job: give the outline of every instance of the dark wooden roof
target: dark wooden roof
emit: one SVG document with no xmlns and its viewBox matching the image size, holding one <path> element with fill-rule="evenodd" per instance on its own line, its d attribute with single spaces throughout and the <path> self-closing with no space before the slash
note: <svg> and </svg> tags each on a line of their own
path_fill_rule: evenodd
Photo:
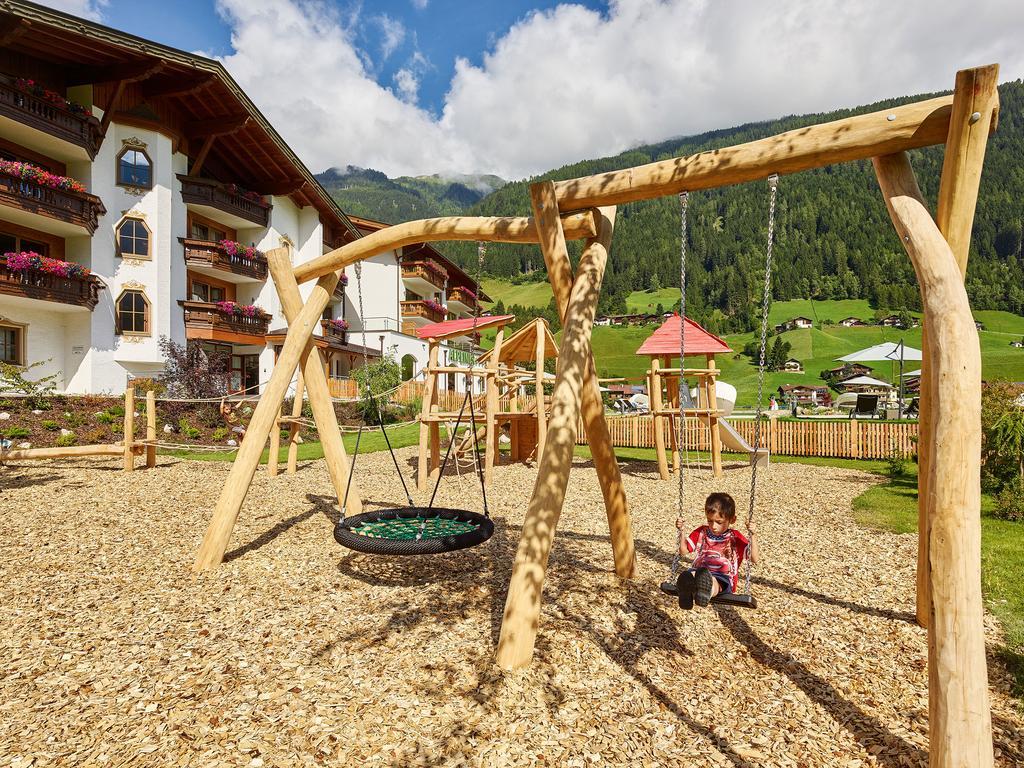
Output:
<svg viewBox="0 0 1024 768">
<path fill-rule="evenodd" d="M 264 195 L 288 195 L 300 206 L 313 205 L 339 244 L 358 237 L 346 216 L 220 63 L 22 0 L 6 0 L 0 7 L 0 40 L 5 68 L 47 73 L 46 85 L 54 90 L 91 83 L 94 103 L 106 112 L 113 109 L 115 120 L 135 123 L 168 133 L 175 140 L 177 149 L 194 161 L 212 136 L 201 174 L 226 183 L 234 183 Z"/>
</svg>

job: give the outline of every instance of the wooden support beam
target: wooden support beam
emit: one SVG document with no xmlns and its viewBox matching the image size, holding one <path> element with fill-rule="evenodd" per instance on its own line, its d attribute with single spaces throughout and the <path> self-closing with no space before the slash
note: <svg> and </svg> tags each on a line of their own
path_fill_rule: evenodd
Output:
<svg viewBox="0 0 1024 768">
<path fill-rule="evenodd" d="M 537 443 L 536 458 L 538 463 L 542 455 L 546 438 L 547 422 L 545 407 L 544 376 L 545 353 L 546 347 L 545 322 L 540 318 L 536 318 L 535 380 L 535 397 L 537 420 Z"/>
<path fill-rule="evenodd" d="M 437 403 L 437 375 L 435 371 L 439 356 L 439 343 L 432 338 L 429 342 L 427 370 L 425 376 L 421 409 L 417 480 L 417 490 L 424 493 L 427 488 L 429 475 L 430 423 L 433 416 L 432 407 Z"/>
<path fill-rule="evenodd" d="M 78 446 L 20 449 L 5 451 L 0 451 L 0 466 L 8 461 L 45 460 L 60 458 L 72 458 L 92 456 L 124 457 L 124 444 L 105 444 Z M 138 453 L 145 450 L 144 446 L 135 446 L 132 453 Z"/>
<path fill-rule="evenodd" d="M 532 658 L 540 616 L 541 596 L 549 554 L 564 501 L 576 438 L 584 378 L 591 352 L 589 343 L 611 238 L 614 209 L 601 210 L 600 233 L 589 242 L 581 258 L 567 308 L 554 391 L 547 444 L 537 472 L 533 493 L 525 519 L 509 586 L 497 651 L 497 663 L 506 670 L 527 666 Z"/>
<path fill-rule="evenodd" d="M 142 81 L 149 78 L 165 69 L 169 63 L 161 59 L 154 58 L 100 67 L 75 67 L 68 69 L 67 86 L 95 84 L 96 85 L 111 83 L 128 84 Z"/>
<path fill-rule="evenodd" d="M 196 156 L 189 171 L 189 175 L 198 177 L 201 173 L 202 168 L 216 138 L 216 135 L 211 135 L 206 137 L 200 150 Z"/>
<path fill-rule="evenodd" d="M 297 375 L 296 386 L 291 415 L 292 420 L 289 426 L 287 469 L 287 474 L 296 474 L 297 468 L 298 439 L 301 426 L 297 421 L 302 414 L 304 395 L 304 378 L 301 367 Z"/>
<path fill-rule="evenodd" d="M 660 478 L 667 481 L 670 477 L 663 423 L 665 412 L 662 399 L 662 382 L 659 359 L 652 357 L 649 374 L 650 378 L 649 399 L 652 416 L 652 424 L 656 454 Z"/>
<path fill-rule="evenodd" d="M 306 356 L 315 348 L 311 338 L 314 327 L 318 327 L 323 310 L 330 301 L 340 276 L 333 273 L 320 279 L 313 288 L 302 311 L 289 324 L 289 330 L 278 356 L 274 370 L 259 400 L 249 423 L 246 437 L 241 444 L 217 503 L 193 566 L 196 571 L 212 569 L 222 561 L 231 533 L 260 460 L 263 448 L 276 419 L 277 410 L 282 401 L 301 358 Z"/>
<path fill-rule="evenodd" d="M 123 467 L 126 472 L 130 472 L 134 470 L 133 436 L 134 430 L 134 424 L 135 394 L 133 385 L 129 382 L 125 391 L 124 404 L 125 413 L 123 420 Z"/>
<path fill-rule="evenodd" d="M 26 33 L 31 29 L 32 23 L 27 19 L 10 16 L 5 18 L 0 24 L 0 47 L 6 47 Z"/>
<path fill-rule="evenodd" d="M 223 136 L 233 134 L 243 129 L 251 122 L 252 118 L 250 114 L 233 114 L 199 121 L 195 121 L 185 124 L 183 131 L 189 138 L 204 138 L 212 136 Z"/>
<path fill-rule="evenodd" d="M 104 112 L 101 121 L 101 132 L 105 134 L 110 124 L 114 114 L 115 108 L 125 89 L 128 83 L 122 80 L 118 82 Z"/>
<path fill-rule="evenodd" d="M 959 266 L 947 242 L 930 216 L 905 153 L 875 158 L 874 166 L 892 221 L 913 263 L 921 291 L 925 326 L 930 334 L 931 372 L 935 388 L 930 404 L 932 412 L 928 496 L 923 500 L 929 525 L 929 718 L 930 738 L 929 765 L 933 768 L 987 768 L 994 763 L 988 690 L 981 585 L 980 474 L 981 433 L 981 368 L 980 345 Z"/>
<path fill-rule="evenodd" d="M 217 79 L 213 73 L 189 78 L 176 76 L 163 79 L 159 82 L 147 82 L 142 88 L 142 95 L 145 100 L 162 99 L 160 98 L 193 96 L 215 83 Z"/>
<path fill-rule="evenodd" d="M 504 326 L 498 328 L 492 353 L 488 361 L 488 377 L 486 381 L 485 422 L 486 432 L 484 478 L 485 484 L 490 483 L 493 475 L 493 467 L 500 462 L 499 443 L 500 431 L 496 418 L 499 402 L 498 383 L 497 379 L 499 363 L 504 336 Z"/>
<path fill-rule="evenodd" d="M 742 183 L 764 178 L 773 172 L 783 175 L 839 163 L 944 143 L 948 134 L 953 96 L 938 98 L 795 130 L 757 141 L 617 171 L 554 183 L 561 211 L 579 210 L 600 205 L 614 205 L 697 190 Z"/>
<path fill-rule="evenodd" d="M 722 455 L 722 443 L 719 429 L 716 384 L 716 378 L 712 375 L 702 380 L 706 388 L 707 406 L 709 410 L 708 419 L 708 424 L 710 432 L 710 447 L 713 473 L 715 477 L 723 476 Z M 712 371 L 716 370 L 716 362 L 714 354 L 708 354 L 706 360 L 708 369 Z"/>
<path fill-rule="evenodd" d="M 622 578 L 634 578 L 636 573 L 635 546 L 629 509 L 604 410 L 590 340 L 591 332 L 586 333 L 587 361 L 583 375 L 582 418 L 602 491 L 610 531 L 616 574 Z M 567 318 L 574 282 L 563 227 L 566 219 L 559 215 L 552 183 L 546 182 L 531 186 L 531 201 L 539 232 L 539 241 L 557 307 L 564 326 Z M 598 235 L 588 242 L 588 247 L 609 249 L 614 223 L 614 209 L 601 211 Z M 544 409 L 543 391 L 538 402 L 538 412 Z M 551 438 L 551 416 L 548 422 L 546 440 Z"/>
<path fill-rule="evenodd" d="M 154 468 L 156 464 L 157 420 L 155 391 L 151 389 L 147 391 L 146 402 L 147 429 L 146 464 L 146 468 Z"/>
<path fill-rule="evenodd" d="M 267 473 L 269 477 L 276 477 L 278 473 L 278 469 L 280 449 L 281 416 L 282 414 L 281 407 L 279 406 L 274 426 L 271 430 L 270 434 L 267 467 Z"/>
<path fill-rule="evenodd" d="M 396 225 L 374 232 L 296 267 L 295 278 L 301 283 L 344 268 L 359 261 L 387 251 L 414 244 L 446 240 L 527 243 L 538 243 L 538 231 L 534 219 L 522 217 L 449 217 L 414 221 Z M 593 236 L 596 231 L 594 211 L 587 211 L 566 216 L 562 224 L 566 239 L 578 239 Z"/>
</svg>

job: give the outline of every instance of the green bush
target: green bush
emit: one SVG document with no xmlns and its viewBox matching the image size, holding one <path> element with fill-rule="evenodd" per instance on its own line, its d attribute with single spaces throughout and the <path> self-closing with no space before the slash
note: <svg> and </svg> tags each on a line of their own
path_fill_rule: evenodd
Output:
<svg viewBox="0 0 1024 768">
<path fill-rule="evenodd" d="M 74 433 L 70 433 L 72 434 L 62 435 L 56 439 L 56 445 L 59 447 L 66 447 L 74 445 L 77 441 L 77 437 Z"/>
<path fill-rule="evenodd" d="M 91 445 L 105 443 L 109 435 L 108 430 L 104 427 L 96 427 L 85 433 L 85 444 Z"/>
<path fill-rule="evenodd" d="M 218 427 L 212 432 L 211 437 L 213 441 L 218 442 L 224 440 L 228 435 L 228 429 L 225 427 Z"/>
<path fill-rule="evenodd" d="M 0 401 L 0 410 L 17 410 L 19 405 L 18 401 L 14 400 L 4 399 Z"/>
<path fill-rule="evenodd" d="M 907 473 L 907 465 L 908 461 L 906 455 L 901 451 L 893 447 L 886 459 L 886 472 L 892 481 L 904 477 Z"/>
<path fill-rule="evenodd" d="M 185 437 L 190 439 L 194 439 L 199 437 L 201 433 L 200 430 L 192 426 L 186 417 L 181 417 L 178 423 L 180 434 Z"/>
<path fill-rule="evenodd" d="M 0 435 L 8 439 L 18 439 L 27 437 L 32 433 L 29 429 L 21 427 L 9 427 L 3 430 L 0 430 Z"/>
<path fill-rule="evenodd" d="M 65 420 L 67 427 L 72 429 L 83 426 L 86 422 L 85 417 L 78 413 L 70 412 L 65 412 Z"/>
<path fill-rule="evenodd" d="M 112 433 L 117 434 L 123 434 L 124 428 L 123 422 L 119 421 L 116 421 L 109 424 L 109 428 Z"/>
<path fill-rule="evenodd" d="M 60 425 L 56 421 L 50 420 L 41 420 L 41 426 L 45 429 L 51 431 L 56 431 L 60 429 Z"/>
<path fill-rule="evenodd" d="M 1007 483 L 997 496 L 994 512 L 995 516 L 1006 520 L 1018 522 L 1024 521 L 1024 479 L 1018 477 Z"/>
<path fill-rule="evenodd" d="M 119 418 L 123 418 L 125 414 L 125 410 L 123 406 L 116 405 L 108 408 L 107 413 Z"/>
<path fill-rule="evenodd" d="M 114 416 L 108 412 L 104 412 L 97 415 L 97 421 L 107 424 L 112 424 L 119 420 Z"/>
</svg>

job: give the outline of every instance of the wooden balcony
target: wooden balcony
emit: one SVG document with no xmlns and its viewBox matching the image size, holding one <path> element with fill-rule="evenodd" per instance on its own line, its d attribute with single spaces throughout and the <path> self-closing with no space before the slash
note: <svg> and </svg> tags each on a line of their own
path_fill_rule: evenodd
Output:
<svg viewBox="0 0 1024 768">
<path fill-rule="evenodd" d="M 271 204 L 261 199 L 254 199 L 214 180 L 190 177 L 179 173 L 178 178 L 182 185 L 182 199 L 184 203 L 197 208 L 199 212 L 235 228 L 242 228 L 255 226 L 268 227 Z"/>
<path fill-rule="evenodd" d="M 403 261 L 401 265 L 402 278 L 405 285 L 417 294 L 429 297 L 434 295 L 437 291 L 442 291 L 447 277 L 447 271 L 432 259 L 413 261 Z"/>
<path fill-rule="evenodd" d="M 252 317 L 241 316 L 220 310 L 216 303 L 188 301 L 179 301 L 185 312 L 186 338 L 210 339 L 234 343 L 260 344 L 268 331 L 271 318 L 269 314 Z"/>
<path fill-rule="evenodd" d="M 218 242 L 179 238 L 183 245 L 186 265 L 202 274 L 209 274 L 215 276 L 219 273 L 226 273 L 255 281 L 266 281 L 268 273 L 268 263 L 264 256 L 247 257 L 241 254 L 230 255 Z M 236 279 L 229 282 L 238 282 Z"/>
<path fill-rule="evenodd" d="M 93 310 L 97 304 L 99 291 L 103 286 L 95 276 L 69 278 L 34 270 L 13 270 L 8 268 L 5 257 L 0 256 L 0 295 L 7 295 L 60 303 Z"/>
<path fill-rule="evenodd" d="M 347 344 L 347 332 L 337 328 L 328 320 L 322 318 L 321 323 L 322 337 L 332 343 L 343 345 Z"/>
<path fill-rule="evenodd" d="M 17 223 L 47 231 L 59 230 L 58 234 L 68 236 L 86 233 L 92 235 L 97 228 L 99 217 L 105 213 L 105 208 L 100 198 L 85 192 L 74 192 L 55 189 L 5 173 L 0 173 L 0 204 L 28 215 L 21 217 L 12 217 Z M 46 221 L 40 221 L 35 217 L 41 217 L 73 227 L 70 231 L 67 226 L 60 228 L 48 227 Z"/>
<path fill-rule="evenodd" d="M 450 310 L 454 313 L 460 315 L 472 315 L 477 311 L 478 301 L 469 289 L 464 286 L 456 286 L 449 289 L 447 302 Z"/>
<path fill-rule="evenodd" d="M 0 82 L 0 116 L 5 117 L 79 148 L 92 160 L 96 156 L 104 137 L 100 121 L 90 115 L 76 114 L 45 99 L 28 93 L 7 82 Z"/>
<path fill-rule="evenodd" d="M 444 314 L 441 312 L 427 306 L 424 300 L 401 301 L 401 311 L 403 321 L 409 320 L 416 326 L 440 322 L 444 320 Z"/>
</svg>

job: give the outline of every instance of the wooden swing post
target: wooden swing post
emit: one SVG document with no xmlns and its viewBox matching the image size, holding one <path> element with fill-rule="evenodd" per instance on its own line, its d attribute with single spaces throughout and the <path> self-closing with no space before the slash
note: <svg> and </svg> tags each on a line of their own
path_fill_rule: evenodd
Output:
<svg viewBox="0 0 1024 768">
<path fill-rule="evenodd" d="M 134 386 L 129 382 L 124 394 L 123 441 L 123 465 L 124 471 L 129 472 L 134 471 L 134 453 L 133 446 L 135 395 Z"/>
<path fill-rule="evenodd" d="M 156 395 L 155 390 L 151 389 L 146 392 L 146 409 L 147 425 L 146 438 L 147 442 L 146 449 L 146 468 L 154 468 L 156 465 L 157 420 L 156 407 Z"/>
<path fill-rule="evenodd" d="M 287 474 L 297 474 L 297 460 L 299 437 L 301 426 L 297 421 L 302 415 L 304 396 L 304 378 L 301 367 L 297 375 L 295 392 L 291 414 L 292 420 L 289 424 L 288 453 L 287 460 Z"/>
</svg>

